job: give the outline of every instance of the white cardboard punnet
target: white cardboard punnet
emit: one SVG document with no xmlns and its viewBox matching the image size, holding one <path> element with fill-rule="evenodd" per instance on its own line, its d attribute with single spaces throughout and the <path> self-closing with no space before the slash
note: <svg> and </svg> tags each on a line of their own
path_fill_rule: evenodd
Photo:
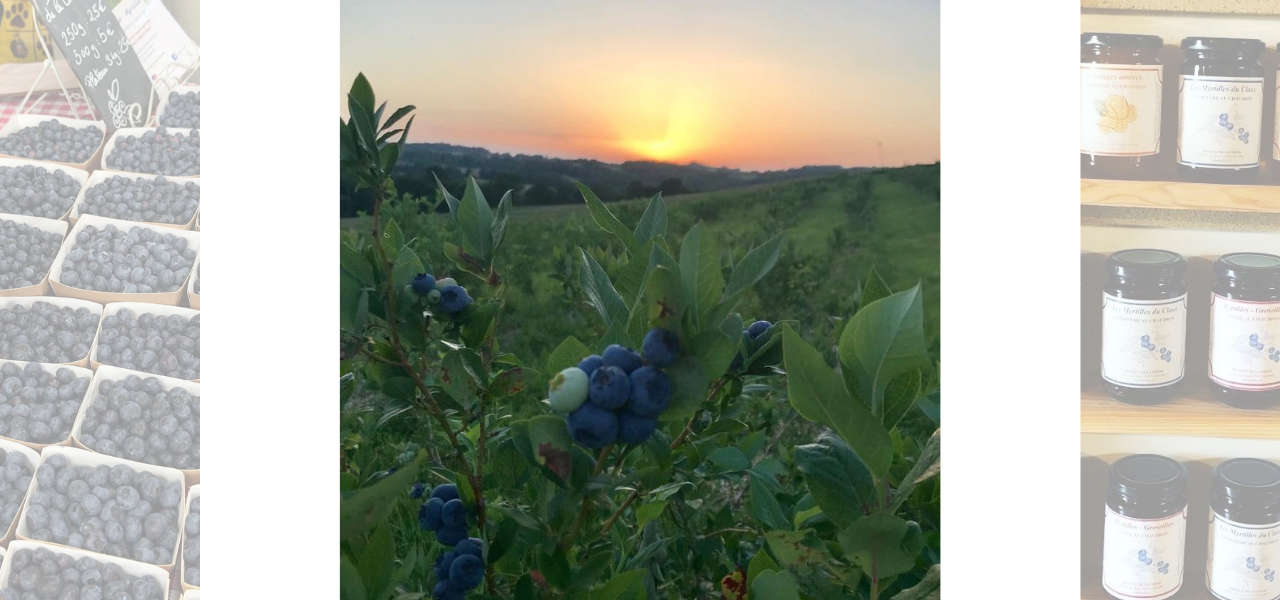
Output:
<svg viewBox="0 0 1280 600">
<path fill-rule="evenodd" d="M 28 446 L 6 439 L 0 439 L 0 448 L 8 452 L 18 452 L 26 456 L 32 469 L 32 481 L 34 484 L 34 470 L 39 463 L 40 457 L 39 453 Z M 8 524 L 3 538 L 0 538 L 0 543 L 7 544 L 14 539 L 18 520 L 21 513 L 22 505 L 19 505 L 19 511 L 12 522 Z M 26 492 L 24 490 L 24 498 L 23 503 L 25 503 Z"/>
<path fill-rule="evenodd" d="M 101 322 L 108 316 L 115 315 L 121 310 L 126 308 L 137 314 L 147 313 L 164 316 L 179 315 L 189 319 L 200 314 L 200 311 L 183 307 L 135 302 L 117 302 L 108 304 L 104 307 L 97 334 L 89 356 L 89 366 L 95 370 L 104 365 L 98 362 L 97 356 L 98 350 L 98 338 L 101 334 Z M 199 378 L 191 381 L 199 382 Z"/>
<path fill-rule="evenodd" d="M 200 497 L 200 485 L 196 484 L 189 488 L 185 508 L 183 512 L 184 516 L 182 527 L 182 541 L 180 545 L 180 553 L 185 546 L 187 535 L 185 524 L 186 520 L 185 516 L 191 514 L 191 505 L 194 500 Z M 185 559 L 183 555 L 179 560 L 179 575 L 181 583 L 183 589 L 188 591 L 194 589 L 198 590 L 199 586 L 188 584 L 185 579 L 186 570 Z"/>
<path fill-rule="evenodd" d="M 138 293 L 123 293 L 86 290 L 64 284 L 61 280 L 62 268 L 68 254 L 75 245 L 75 239 L 79 232 L 91 225 L 101 230 L 109 224 L 126 231 L 133 227 L 149 229 L 161 234 L 169 234 L 186 239 L 189 247 L 195 251 L 198 259 L 201 238 L 197 232 L 188 231 L 102 217 L 95 215 L 82 215 L 71 229 L 51 267 L 49 281 L 54 293 L 58 296 L 84 299 L 104 304 L 116 302 L 135 302 L 150 303 L 174 306 L 178 304 L 184 292 L 185 280 L 174 291 L 168 292 Z"/>
<path fill-rule="evenodd" d="M 69 465 L 96 467 L 100 465 L 111 467 L 124 464 L 136 471 L 144 471 L 152 474 L 167 483 L 177 483 L 182 487 L 178 507 L 178 527 L 185 521 L 186 495 L 183 477 L 180 471 L 126 460 L 94 453 L 78 448 L 63 446 L 48 446 L 41 451 L 41 464 L 52 456 L 60 454 L 65 456 Z M 39 490 L 39 481 L 33 481 L 20 514 L 16 534 L 18 540 L 33 541 L 30 536 L 32 532 L 27 524 L 26 519 L 31 494 Z M 177 553 L 182 535 L 178 534 L 174 550 L 174 562 L 157 567 L 171 573 L 178 559 Z M 55 547 L 73 550 L 77 549 L 54 542 L 41 542 Z M 115 558 L 110 555 L 83 551 L 96 557 Z M 118 560 L 144 566 L 153 566 L 124 559 Z M 169 580 L 166 574 L 165 581 Z"/>
<path fill-rule="evenodd" d="M 89 174 L 87 171 L 73 167 L 63 166 L 57 163 L 53 163 L 13 158 L 0 157 L 0 167 L 20 167 L 28 165 L 45 169 L 48 172 L 53 173 L 60 171 L 67 173 L 71 178 L 79 183 L 82 190 L 88 180 Z M 57 219 L 65 219 L 71 210 L 71 206 L 68 206 L 67 210 L 59 215 Z M 12 213 L 0 213 L 1 214 L 14 214 Z"/>
<path fill-rule="evenodd" d="M 85 185 L 82 186 L 68 215 L 69 221 L 74 225 L 81 216 L 88 189 L 100 184 L 112 177 L 121 177 L 134 180 L 154 180 L 161 176 L 155 175 L 97 170 L 91 173 Z M 126 221 L 138 224 L 182 230 L 191 230 L 196 220 L 196 215 L 199 211 L 199 205 L 191 219 L 182 224 L 172 224 L 135 221 Z M 193 183 L 199 187 L 200 183 L 198 179 L 164 176 L 178 184 Z"/>
<path fill-rule="evenodd" d="M 72 366 L 59 364 L 41 363 L 33 363 L 39 365 L 46 373 L 55 374 L 59 368 L 67 368 L 71 370 L 77 378 L 82 377 L 89 377 L 92 384 L 93 371 L 82 367 Z M 0 439 L 9 440 L 35 450 L 39 451 L 48 446 L 64 446 L 69 444 L 71 440 L 70 436 L 64 439 L 48 444 L 41 444 L 22 440 L 18 440 L 7 436 L 0 436 Z M 20 368 L 24 368 L 30 362 L 26 361 L 6 360 L 0 359 L 0 365 L 7 363 L 12 363 L 16 365 Z M 83 397 L 80 401 L 83 406 Z"/>
<path fill-rule="evenodd" d="M 199 278 L 200 257 L 198 254 L 192 268 L 192 274 L 187 283 L 187 289 L 188 305 L 195 310 L 200 310 L 200 294 L 195 292 L 196 283 Z"/>
<path fill-rule="evenodd" d="M 41 160 L 40 162 L 56 165 L 62 165 L 82 170 L 89 171 L 96 169 L 107 137 L 105 122 L 48 115 L 30 114 L 18 114 L 11 117 L 0 130 L 0 140 L 26 128 L 37 126 L 46 121 L 53 120 L 72 128 L 78 129 L 86 127 L 94 127 L 103 132 L 103 136 L 91 156 L 84 163 L 66 163 L 57 161 Z M 25 159 L 26 157 L 14 157 Z M 0 156 L 11 156 L 1 154 Z"/>
<path fill-rule="evenodd" d="M 10 308 L 21 305 L 29 309 L 37 302 L 46 302 L 58 308 L 66 307 L 75 310 L 81 308 L 85 308 L 98 315 L 99 325 L 95 328 L 94 339 L 90 340 L 89 346 L 91 351 L 96 341 L 96 336 L 100 328 L 100 323 L 104 305 L 86 300 L 48 296 L 41 297 L 25 296 L 15 296 L 13 297 L 0 297 L 0 309 Z M 67 366 L 88 367 L 89 363 L 89 356 L 86 352 L 85 358 L 62 364 Z"/>
<path fill-rule="evenodd" d="M 68 225 L 65 221 L 23 215 L 7 214 L 0 214 L 0 221 L 8 220 L 27 225 L 46 232 L 57 234 L 65 241 Z M 50 296 L 47 271 L 39 283 L 29 286 L 0 290 L 0 296 L 10 297 L 15 296 Z"/>
<path fill-rule="evenodd" d="M 157 127 L 136 127 L 117 129 L 107 142 L 103 150 L 101 157 L 101 170 L 122 173 L 130 172 L 108 166 L 110 158 L 113 152 L 117 139 L 129 136 L 140 137 L 143 133 L 157 129 Z M 185 128 L 166 128 L 167 132 L 172 134 L 181 133 L 188 138 L 193 130 Z M 166 176 L 176 179 L 198 179 L 199 175 L 191 176 Z"/>
<path fill-rule="evenodd" d="M 59 545 L 41 542 L 25 540 L 15 540 L 9 544 L 8 553 L 12 554 L 24 549 L 35 550 L 43 547 L 53 552 L 70 556 L 77 560 L 83 557 L 88 557 L 101 563 L 110 563 L 118 565 L 124 573 L 132 576 L 153 578 L 164 593 L 163 599 L 168 600 L 170 594 L 168 573 L 159 567 L 117 557 Z M 8 588 L 12 571 L 6 554 L 6 559 L 0 569 L 0 589 Z"/>
<path fill-rule="evenodd" d="M 159 117 L 163 115 L 169 104 L 169 94 L 164 94 L 160 99 L 157 107 L 155 111 L 156 119 L 155 123 L 160 126 Z M 184 94 L 188 92 L 196 92 L 198 95 L 201 89 L 198 85 L 183 84 L 174 87 L 170 92 L 176 92 L 180 94 Z"/>
</svg>

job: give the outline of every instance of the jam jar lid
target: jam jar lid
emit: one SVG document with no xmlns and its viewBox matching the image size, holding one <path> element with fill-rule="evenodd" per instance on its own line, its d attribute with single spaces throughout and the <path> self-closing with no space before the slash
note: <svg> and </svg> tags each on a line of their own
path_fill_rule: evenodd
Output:
<svg viewBox="0 0 1280 600">
<path fill-rule="evenodd" d="M 1113 463 L 1110 468 L 1109 479 L 1110 488 L 1124 496 L 1145 499 L 1158 499 L 1185 496 L 1188 473 L 1187 468 L 1180 462 L 1168 457 L 1151 454 L 1138 454 L 1124 457 Z"/>
<path fill-rule="evenodd" d="M 1266 48 L 1266 44 L 1262 41 L 1257 39 L 1235 38 L 1201 37 L 1188 37 L 1183 39 L 1180 46 L 1185 50 L 1200 50 L 1225 52 L 1254 53 L 1261 54 Z"/>
<path fill-rule="evenodd" d="M 1212 478 L 1214 492 L 1238 502 L 1273 504 L 1280 502 L 1280 466 L 1269 461 L 1252 458 L 1238 458 L 1225 461 L 1214 468 Z"/>
<path fill-rule="evenodd" d="M 1214 272 L 1218 277 L 1238 280 L 1245 283 L 1268 285 L 1280 285 L 1280 256 L 1265 253 L 1239 252 L 1220 256 L 1214 263 Z"/>
<path fill-rule="evenodd" d="M 1093 32 L 1086 32 L 1081 34 L 1081 44 L 1085 45 L 1143 49 L 1159 49 L 1163 47 L 1163 40 L 1160 36 Z"/>
<path fill-rule="evenodd" d="M 1107 257 L 1106 265 L 1109 275 L 1127 279 L 1164 280 L 1174 280 L 1182 278 L 1186 268 L 1186 260 L 1179 254 L 1166 250 L 1145 248 L 1116 251 Z"/>
</svg>

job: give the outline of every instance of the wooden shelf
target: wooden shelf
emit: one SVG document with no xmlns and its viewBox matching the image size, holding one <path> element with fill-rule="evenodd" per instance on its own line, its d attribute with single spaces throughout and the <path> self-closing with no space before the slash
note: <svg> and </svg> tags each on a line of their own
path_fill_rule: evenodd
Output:
<svg viewBox="0 0 1280 600">
<path fill-rule="evenodd" d="M 1234 212 L 1239 213 L 1280 213 L 1280 186 L 1254 185 L 1225 185 L 1170 182 L 1103 180 L 1096 179 L 1081 179 L 1081 204 L 1087 206 L 1123 208 Z"/>
<path fill-rule="evenodd" d="M 1082 9 L 1124 10 L 1129 11 L 1150 11 L 1164 13 L 1238 14 L 1265 15 L 1273 15 L 1280 14 L 1280 5 L 1274 0 L 1081 0 Z"/>
<path fill-rule="evenodd" d="M 1257 439 L 1275 439 L 1280 436 L 1280 407 L 1258 411 L 1239 410 L 1222 404 L 1206 395 L 1202 396 L 1194 391 L 1186 397 L 1155 406 L 1135 406 L 1117 402 L 1098 389 L 1090 389 L 1081 396 L 1081 432 L 1109 434 L 1146 434 L 1179 436 Z"/>
</svg>

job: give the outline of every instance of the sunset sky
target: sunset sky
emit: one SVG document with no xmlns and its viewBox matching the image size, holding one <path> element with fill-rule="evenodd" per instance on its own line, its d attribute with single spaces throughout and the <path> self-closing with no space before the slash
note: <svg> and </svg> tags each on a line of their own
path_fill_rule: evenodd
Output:
<svg viewBox="0 0 1280 600">
<path fill-rule="evenodd" d="M 935 162 L 939 157 L 939 0 L 616 2 L 572 1 L 459 1 L 368 0 L 341 3 L 342 107 L 351 81 L 363 70 L 380 98 L 395 106 L 414 103 L 418 109 L 410 139 L 484 147 L 494 151 L 619 161 L 645 159 L 759 170 L 796 167 L 809 164 L 880 165 L 878 142 L 882 142 L 885 165 Z"/>
</svg>

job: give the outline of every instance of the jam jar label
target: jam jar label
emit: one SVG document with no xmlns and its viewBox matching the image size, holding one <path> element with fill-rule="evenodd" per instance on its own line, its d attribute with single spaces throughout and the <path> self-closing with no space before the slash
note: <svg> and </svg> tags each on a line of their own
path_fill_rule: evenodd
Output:
<svg viewBox="0 0 1280 600">
<path fill-rule="evenodd" d="M 1280 597 L 1280 579 L 1275 572 L 1280 569 L 1280 523 L 1265 525 L 1252 525 L 1238 524 L 1225 519 L 1211 511 L 1206 579 L 1207 588 L 1218 598 L 1225 600 L 1273 600 Z"/>
<path fill-rule="evenodd" d="M 1153 155 L 1159 153 L 1160 137 L 1162 73 L 1160 65 L 1117 65 L 1081 63 L 1081 153 L 1108 156 L 1136 156 Z"/>
<path fill-rule="evenodd" d="M 1129 387 L 1156 387 L 1173 383 L 1183 379 L 1185 363 L 1184 356 L 1187 314 L 1187 298 L 1185 294 L 1177 298 L 1151 301 L 1123 299 L 1104 293 L 1102 328 L 1102 377 L 1113 384 Z"/>
<path fill-rule="evenodd" d="M 1266 391 L 1280 389 L 1280 302 L 1254 302 L 1229 299 L 1213 293 L 1210 310 L 1209 373 L 1211 380 L 1227 388 L 1249 391 Z"/>
<path fill-rule="evenodd" d="M 1103 562 L 1103 584 L 1107 592 L 1120 599 L 1164 600 L 1177 593 L 1182 585 L 1187 512 L 1185 508 L 1179 513 L 1165 518 L 1148 520 L 1125 517 L 1116 513 L 1108 506 L 1105 520 Z"/>
<path fill-rule="evenodd" d="M 1264 88 L 1263 77 L 1222 77 L 1181 75 L 1179 81 L 1178 162 L 1185 165 L 1210 168 L 1237 168 L 1258 166 L 1260 161 L 1261 134 Z"/>
</svg>

